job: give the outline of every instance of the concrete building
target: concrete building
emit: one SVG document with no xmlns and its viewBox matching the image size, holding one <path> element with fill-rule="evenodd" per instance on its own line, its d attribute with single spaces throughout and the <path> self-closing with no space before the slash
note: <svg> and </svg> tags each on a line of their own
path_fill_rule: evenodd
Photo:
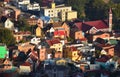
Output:
<svg viewBox="0 0 120 77">
<path fill-rule="evenodd" d="M 72 7 L 70 6 L 65 6 L 64 4 L 62 5 L 55 6 L 57 5 L 53 2 L 52 2 L 50 7 L 42 7 L 41 10 L 43 11 L 43 15 L 46 16 L 48 16 L 52 18 L 53 17 L 57 17 L 61 18 L 62 21 L 69 20 L 77 18 L 77 12 L 76 11 L 72 11 Z M 72 16 L 72 17 L 71 18 L 71 16 Z"/>
</svg>

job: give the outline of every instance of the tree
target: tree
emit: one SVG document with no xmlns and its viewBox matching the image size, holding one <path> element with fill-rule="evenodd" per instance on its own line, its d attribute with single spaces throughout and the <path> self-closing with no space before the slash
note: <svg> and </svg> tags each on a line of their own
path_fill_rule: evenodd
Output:
<svg viewBox="0 0 120 77">
<path fill-rule="evenodd" d="M 85 17 L 85 8 L 84 8 L 87 1 L 88 0 L 66 0 L 65 3 L 66 5 L 71 6 L 72 6 L 73 10 L 76 10 L 78 13 L 78 18 L 84 19 Z"/>
<path fill-rule="evenodd" d="M 3 43 L 7 45 L 7 46 L 12 45 L 16 44 L 15 43 L 15 39 L 12 33 L 13 32 L 5 28 L 0 28 L 0 43 Z"/>
<path fill-rule="evenodd" d="M 118 4 L 114 4 L 112 8 L 113 14 L 113 29 L 116 30 L 120 30 L 120 10 L 117 9 L 120 9 L 120 3 Z"/>
<path fill-rule="evenodd" d="M 14 22 L 16 27 L 19 27 L 17 28 L 21 31 L 31 31 L 31 28 L 27 22 L 27 20 L 23 18 L 19 19 L 19 20 Z"/>
<path fill-rule="evenodd" d="M 90 20 L 105 19 L 106 19 L 108 15 L 108 5 L 102 0 L 89 0 L 88 3 L 86 3 L 85 9 L 86 17 Z"/>
</svg>

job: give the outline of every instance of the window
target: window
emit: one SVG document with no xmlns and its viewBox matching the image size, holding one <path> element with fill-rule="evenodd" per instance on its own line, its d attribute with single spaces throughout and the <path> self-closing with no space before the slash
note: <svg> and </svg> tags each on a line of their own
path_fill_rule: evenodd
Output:
<svg viewBox="0 0 120 77">
<path fill-rule="evenodd" d="M 53 12 L 53 10 L 50 11 Z"/>
<path fill-rule="evenodd" d="M 53 14 L 50 15 L 53 16 Z"/>
<path fill-rule="evenodd" d="M 74 53 L 74 56 L 76 56 L 76 53 Z"/>
</svg>

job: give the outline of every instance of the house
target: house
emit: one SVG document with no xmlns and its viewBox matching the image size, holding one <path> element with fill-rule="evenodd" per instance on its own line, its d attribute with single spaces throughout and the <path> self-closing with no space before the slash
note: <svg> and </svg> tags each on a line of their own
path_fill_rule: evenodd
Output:
<svg viewBox="0 0 120 77">
<path fill-rule="evenodd" d="M 70 31 L 69 25 L 66 24 L 68 23 L 62 22 L 56 22 L 52 24 L 52 25 L 54 29 L 54 30 L 63 29 L 65 32 L 67 37 L 69 37 Z"/>
<path fill-rule="evenodd" d="M 60 28 L 54 31 L 54 37 L 57 38 L 58 37 L 62 39 L 66 38 L 66 33 L 64 29 L 62 28 Z"/>
<path fill-rule="evenodd" d="M 62 53 L 63 49 L 63 46 L 59 39 L 54 39 L 50 40 L 46 40 L 46 41 L 50 48 L 52 48 L 56 50 L 57 51 L 61 51 Z"/>
<path fill-rule="evenodd" d="M 38 37 L 41 37 L 42 35 L 42 30 L 38 25 L 35 31 L 35 35 Z"/>
<path fill-rule="evenodd" d="M 41 47 L 39 51 L 39 57 L 40 61 L 42 61 L 46 60 L 46 54 L 47 50 L 46 52 L 47 49 L 45 47 Z"/>
<path fill-rule="evenodd" d="M 4 27 L 10 29 L 10 30 L 14 30 L 14 23 L 9 19 L 7 19 L 4 24 Z"/>
<path fill-rule="evenodd" d="M 98 31 L 105 31 L 103 32 L 109 31 L 109 27 L 107 23 L 107 21 L 103 20 L 97 20 L 95 21 L 80 22 L 76 22 L 74 25 L 80 30 L 86 33 L 94 34 Z"/>
<path fill-rule="evenodd" d="M 101 51 L 101 55 L 104 54 L 105 55 L 114 56 L 114 52 L 115 54 L 114 49 L 114 45 L 106 44 L 97 44 L 95 47 L 95 49 Z"/>
<path fill-rule="evenodd" d="M 38 27 L 43 28 L 43 20 L 42 19 L 38 19 L 37 24 Z"/>
<path fill-rule="evenodd" d="M 33 50 L 35 46 L 30 44 L 29 42 L 25 42 L 27 43 L 23 43 L 18 45 L 18 49 L 19 51 L 27 53 L 27 52 L 29 49 Z"/>
<path fill-rule="evenodd" d="M 35 37 L 31 39 L 30 43 L 33 44 L 37 45 L 40 41 L 41 42 L 40 38 Z"/>
<path fill-rule="evenodd" d="M 81 58 L 82 56 L 81 54 L 79 54 L 79 52 L 76 47 L 68 47 L 63 49 L 63 55 L 65 58 L 70 58 L 71 60 L 76 62 L 76 61 L 79 61 Z M 78 54 L 79 54 L 79 55 Z"/>
<path fill-rule="evenodd" d="M 8 70 L 12 69 L 12 61 L 11 63 L 10 59 L 6 58 L 4 62 L 3 61 L 4 66 L 4 70 Z"/>
<path fill-rule="evenodd" d="M 19 72 L 20 74 L 25 75 L 26 73 L 26 75 L 30 73 L 32 71 L 31 66 L 32 65 L 28 62 L 25 62 L 19 66 L 20 71 Z"/>
<path fill-rule="evenodd" d="M 60 51 L 56 51 L 54 55 L 54 58 L 63 58 L 63 53 Z"/>
<path fill-rule="evenodd" d="M 14 36 L 16 40 L 16 42 L 20 42 L 21 40 L 25 40 L 26 37 L 31 35 L 31 32 L 27 31 L 26 32 L 20 31 L 18 32 L 14 32 Z"/>
<path fill-rule="evenodd" d="M 39 3 L 33 2 L 35 3 L 29 4 L 27 6 L 27 10 L 38 11 L 40 11 L 40 8 Z"/>
<path fill-rule="evenodd" d="M 54 58 L 54 56 L 55 50 L 50 48 L 46 48 L 45 46 L 41 46 L 39 49 L 39 59 L 40 61 L 44 61 L 48 59 Z"/>
<path fill-rule="evenodd" d="M 110 8 L 109 12 L 109 16 L 108 20 L 98 20 L 92 21 L 78 22 L 74 23 L 75 26 L 80 30 L 86 33 L 94 34 L 99 31 L 107 32 L 111 32 L 112 30 L 112 11 Z"/>
<path fill-rule="evenodd" d="M 85 38 L 84 33 L 84 32 L 79 30 L 75 28 L 72 28 L 70 32 L 70 37 L 76 40 L 77 39 L 81 39 Z"/>
<path fill-rule="evenodd" d="M 18 4 L 21 5 L 26 5 L 30 4 L 30 0 L 18 0 Z"/>
<path fill-rule="evenodd" d="M 110 38 L 110 33 L 104 32 L 98 31 L 100 32 L 98 32 L 94 34 L 93 35 L 93 41 L 94 41 L 98 38 L 103 38 L 101 39 L 109 40 Z"/>
<path fill-rule="evenodd" d="M 38 19 L 34 18 L 30 18 L 28 19 L 27 20 L 28 24 L 32 26 L 37 24 Z"/>
</svg>

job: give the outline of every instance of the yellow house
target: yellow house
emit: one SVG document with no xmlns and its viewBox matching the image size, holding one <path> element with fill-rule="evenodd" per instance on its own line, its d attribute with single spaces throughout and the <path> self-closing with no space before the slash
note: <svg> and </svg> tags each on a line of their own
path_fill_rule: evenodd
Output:
<svg viewBox="0 0 120 77">
<path fill-rule="evenodd" d="M 66 60 L 64 59 L 59 59 L 61 60 L 56 60 L 56 65 L 66 65 Z"/>
<path fill-rule="evenodd" d="M 73 47 L 68 47 L 63 50 L 65 52 L 63 54 L 65 58 L 69 58 L 73 61 L 79 61 L 80 60 L 82 56 L 80 55 L 78 55 L 78 51 L 77 48 Z"/>
<path fill-rule="evenodd" d="M 40 37 L 41 35 L 42 37 L 42 31 L 40 27 L 37 27 L 36 30 L 35 34 L 36 32 L 36 36 Z"/>
</svg>

